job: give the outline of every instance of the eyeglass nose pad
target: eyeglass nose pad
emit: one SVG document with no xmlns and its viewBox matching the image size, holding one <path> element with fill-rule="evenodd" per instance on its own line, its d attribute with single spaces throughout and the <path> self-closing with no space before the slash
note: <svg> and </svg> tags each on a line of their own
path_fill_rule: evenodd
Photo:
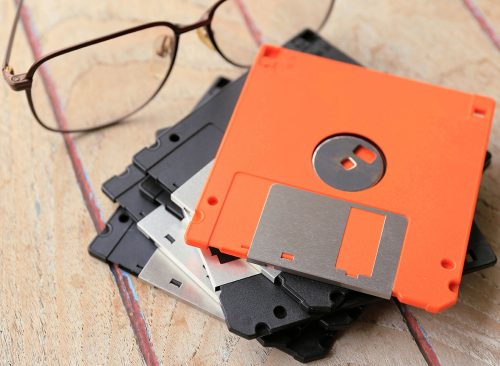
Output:
<svg viewBox="0 0 500 366">
<path fill-rule="evenodd" d="M 203 44 L 208 48 L 212 50 L 215 50 L 215 48 L 208 34 L 208 32 L 206 28 L 204 27 L 200 28 L 199 28 L 196 30 L 198 37 Z"/>
<path fill-rule="evenodd" d="M 159 36 L 155 43 L 155 51 L 156 55 L 162 58 L 164 58 L 172 55 L 174 44 L 174 39 L 172 36 L 165 34 L 166 35 Z"/>
</svg>

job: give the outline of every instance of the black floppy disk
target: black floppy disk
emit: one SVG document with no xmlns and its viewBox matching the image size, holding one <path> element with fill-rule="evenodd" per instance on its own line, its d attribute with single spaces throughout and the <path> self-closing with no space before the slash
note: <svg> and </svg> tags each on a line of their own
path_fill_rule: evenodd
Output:
<svg viewBox="0 0 500 366">
<path fill-rule="evenodd" d="M 108 221 L 104 230 L 98 234 L 89 246 L 89 254 L 105 262 L 117 264 L 120 268 L 192 305 L 218 318 L 223 319 L 223 315 L 219 304 L 205 294 L 204 290 L 198 286 L 169 259 L 157 249 L 156 245 L 148 239 L 138 230 L 136 222 L 154 210 L 159 204 L 154 199 L 150 199 L 142 194 L 139 188 L 149 178 L 134 166 L 130 165 L 120 177 L 113 177 L 103 184 L 103 190 L 110 199 L 121 204 Z M 195 106 L 198 107 L 207 101 L 229 82 L 227 78 L 219 77 Z M 167 207 L 173 215 L 182 219 L 182 212 L 169 199 L 169 195 L 163 195 L 159 202 Z M 157 133 L 164 133 L 168 128 L 157 131 Z"/>
<path fill-rule="evenodd" d="M 223 315 L 219 304 L 206 295 L 204 291 L 194 283 L 171 261 L 162 254 L 151 241 L 146 238 L 138 229 L 136 224 L 127 211 L 119 207 L 107 222 L 105 230 L 96 236 L 89 247 L 89 254 L 105 262 L 118 264 L 121 268 L 156 287 L 161 289 L 181 300 L 219 319 L 223 319 Z"/>
</svg>

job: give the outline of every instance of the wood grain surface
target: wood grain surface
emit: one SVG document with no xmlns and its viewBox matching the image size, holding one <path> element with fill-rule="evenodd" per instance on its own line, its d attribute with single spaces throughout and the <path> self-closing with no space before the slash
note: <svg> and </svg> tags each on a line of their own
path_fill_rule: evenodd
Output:
<svg viewBox="0 0 500 366">
<path fill-rule="evenodd" d="M 135 365 L 145 363 L 110 268 L 87 254 L 87 246 L 96 233 L 81 193 L 62 136 L 44 130 L 34 121 L 23 93 L 14 93 L 5 86 L 0 89 L 0 234 L 0 365 L 58 364 Z M 486 95 L 500 101 L 500 52 L 488 38 L 460 0 L 422 0 L 414 2 L 391 0 L 339 0 L 322 36 L 367 67 L 470 92 Z M 128 123 L 96 133 L 75 136 L 74 142 L 104 219 L 110 216 L 115 207 L 100 191 L 100 185 L 112 175 L 121 172 L 136 151 L 153 142 L 155 130 L 172 124 L 188 113 L 202 93 L 217 75 L 235 77 L 243 71 L 232 66 L 201 43 L 194 32 L 183 36 L 174 70 L 166 86 L 154 101 Z M 297 362 L 278 350 L 262 348 L 256 341 L 248 341 L 228 332 L 224 324 L 205 315 L 132 277 L 124 277 L 133 287 L 158 362 L 165 365 L 287 365 Z M 458 305 L 438 315 L 411 308 L 442 365 L 500 365 L 500 269 L 496 267 L 463 277 Z M 168 20 L 180 23 L 194 22 L 212 2 L 199 0 L 174 0 L 84 1 L 76 2 L 27 0 L 26 6 L 42 49 L 44 53 L 111 31 L 153 20 Z M 374 365 L 397 364 L 425 365 L 425 361 L 396 306 L 387 303 L 369 308 L 359 321 L 339 338 L 328 358 L 314 363 L 320 365 Z M 476 217 L 478 224 L 496 251 L 500 252 L 500 112 L 497 108 L 489 149 L 493 154 L 493 162 L 482 183 Z M 25 71 L 34 59 L 25 31 L 20 26 L 12 58 L 17 72 Z M 4 0 L 0 2 L 0 49 L 6 45 L 10 23 L 15 11 L 15 2 Z M 478 5 L 493 26 L 500 29 L 500 3 L 496 0 L 477 0 Z"/>
</svg>

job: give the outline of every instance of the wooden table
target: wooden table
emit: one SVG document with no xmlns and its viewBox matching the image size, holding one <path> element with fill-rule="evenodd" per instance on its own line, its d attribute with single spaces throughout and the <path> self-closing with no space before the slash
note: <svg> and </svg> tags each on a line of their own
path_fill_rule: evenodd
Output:
<svg viewBox="0 0 500 366">
<path fill-rule="evenodd" d="M 194 33 L 183 36 L 176 66 L 166 88 L 151 105 L 137 115 L 138 121 L 96 133 L 65 138 L 42 130 L 33 119 L 24 96 L 0 87 L 2 106 L 0 113 L 0 206 L 1 210 L 0 281 L 0 364 L 134 364 L 148 363 L 208 365 L 223 364 L 235 365 L 288 364 L 296 361 L 279 351 L 263 348 L 255 341 L 247 341 L 228 332 L 224 324 L 201 313 L 136 279 L 117 272 L 113 277 L 109 267 L 89 256 L 86 249 L 96 231 L 85 200 L 75 175 L 80 161 L 91 185 L 101 220 L 109 217 L 115 207 L 100 191 L 100 184 L 113 174 L 119 173 L 129 163 L 133 153 L 153 142 L 153 131 L 175 122 L 188 113 L 200 95 L 217 75 L 235 77 L 243 71 L 228 64 L 198 41 Z M 367 67 L 492 97 L 500 102 L 500 53 L 460 0 L 390 1 L 338 0 L 333 16 L 321 35 Z M 444 365 L 500 365 L 500 272 L 497 266 L 463 278 L 458 305 L 436 316 L 414 308 L 411 312 L 426 335 L 422 342 L 428 342 Z M 129 0 L 125 6 L 119 1 L 42 2 L 28 1 L 26 5 L 31 22 L 28 26 L 44 53 L 115 29 L 147 21 L 166 19 L 182 23 L 194 22 L 211 1 Z M 327 365 L 426 364 L 400 312 L 392 302 L 372 307 L 337 341 L 329 357 L 317 363 Z M 498 107 L 489 147 L 494 157 L 490 170 L 485 174 L 480 193 L 476 220 L 491 244 L 500 252 L 500 111 Z M 33 62 L 32 50 L 25 31 L 20 27 L 12 60 L 21 72 Z M 0 44 L 5 46 L 9 25 L 15 10 L 13 0 L 0 3 L 2 25 Z M 493 25 L 500 29 L 500 5 L 497 0 L 478 0 L 478 4 Z"/>
</svg>

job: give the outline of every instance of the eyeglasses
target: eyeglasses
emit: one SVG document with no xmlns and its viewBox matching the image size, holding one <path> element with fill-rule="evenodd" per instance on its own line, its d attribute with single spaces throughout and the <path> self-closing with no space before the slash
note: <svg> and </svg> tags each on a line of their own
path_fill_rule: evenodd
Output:
<svg viewBox="0 0 500 366">
<path fill-rule="evenodd" d="M 180 35 L 196 29 L 201 41 L 235 66 L 248 67 L 262 42 L 281 44 L 305 28 L 320 30 L 326 22 L 333 8 L 334 0 L 219 0 L 203 14 L 198 22 L 188 25 L 180 25 L 162 21 L 144 24 L 58 50 L 37 60 L 26 73 L 16 74 L 9 62 L 17 26 L 21 15 L 24 0 L 20 0 L 8 44 L 3 69 L 4 78 L 14 91 L 25 91 L 31 111 L 38 122 L 48 130 L 62 133 L 94 131 L 119 123 L 144 107 L 158 94 L 172 70 L 176 57 Z"/>
</svg>

